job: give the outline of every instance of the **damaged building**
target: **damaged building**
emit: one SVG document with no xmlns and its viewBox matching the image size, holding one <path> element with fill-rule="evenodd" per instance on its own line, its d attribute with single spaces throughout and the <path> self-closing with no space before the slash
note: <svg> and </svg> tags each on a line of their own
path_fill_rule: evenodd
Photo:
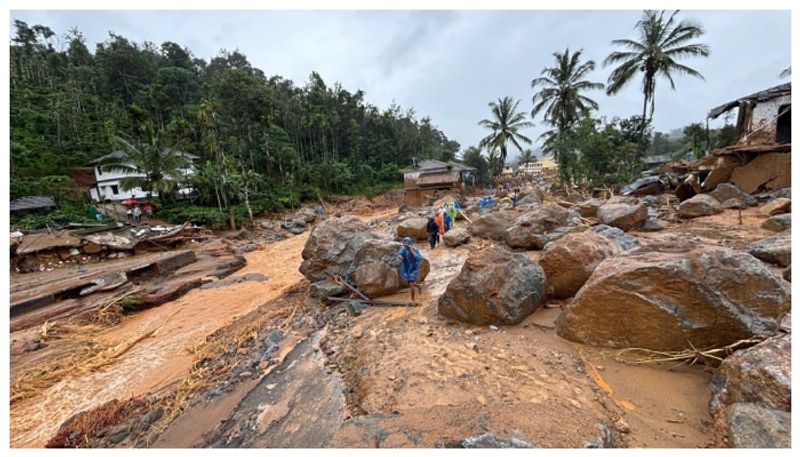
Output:
<svg viewBox="0 0 800 457">
<path fill-rule="evenodd" d="M 412 207 L 418 207 L 428 203 L 428 200 L 435 200 L 447 193 L 462 193 L 465 188 L 465 183 L 473 183 L 475 175 L 476 168 L 450 162 L 446 163 L 435 160 L 423 160 L 414 166 L 400 170 L 404 175 L 404 188 L 405 204 Z"/>
<path fill-rule="evenodd" d="M 734 108 L 738 108 L 738 113 L 734 137 L 736 144 L 755 145 L 791 142 L 791 83 L 785 83 L 729 102 L 712 109 L 708 115 L 708 119 L 715 119 Z"/>
</svg>

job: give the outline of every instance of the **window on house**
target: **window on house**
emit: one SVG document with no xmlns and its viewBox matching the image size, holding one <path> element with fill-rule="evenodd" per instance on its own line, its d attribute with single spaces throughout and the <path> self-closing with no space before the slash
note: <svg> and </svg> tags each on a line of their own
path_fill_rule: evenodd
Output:
<svg viewBox="0 0 800 457">
<path fill-rule="evenodd" d="M 776 143 L 786 143 L 791 142 L 791 105 L 780 105 L 779 112 L 779 116 L 777 120 L 776 131 Z"/>
<path fill-rule="evenodd" d="M 111 187 L 111 191 L 113 195 L 117 195 L 119 192 L 119 190 L 118 185 L 113 185 L 109 187 Z"/>
</svg>

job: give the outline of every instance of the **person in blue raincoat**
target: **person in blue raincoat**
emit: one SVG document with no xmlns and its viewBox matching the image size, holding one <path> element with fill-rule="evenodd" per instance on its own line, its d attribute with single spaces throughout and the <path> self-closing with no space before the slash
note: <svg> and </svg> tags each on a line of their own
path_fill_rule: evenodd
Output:
<svg viewBox="0 0 800 457">
<path fill-rule="evenodd" d="M 422 294 L 421 286 L 417 282 L 419 278 L 419 271 L 423 258 L 420 252 L 416 247 L 410 237 L 404 237 L 402 240 L 402 247 L 398 253 L 401 258 L 400 272 L 402 279 L 408 283 L 410 288 L 412 303 L 415 303 L 415 287 Z"/>
<path fill-rule="evenodd" d="M 452 221 L 451 217 L 448 211 L 446 210 L 444 211 L 443 212 L 443 217 L 445 228 L 445 233 L 449 231 L 451 229 Z"/>
</svg>

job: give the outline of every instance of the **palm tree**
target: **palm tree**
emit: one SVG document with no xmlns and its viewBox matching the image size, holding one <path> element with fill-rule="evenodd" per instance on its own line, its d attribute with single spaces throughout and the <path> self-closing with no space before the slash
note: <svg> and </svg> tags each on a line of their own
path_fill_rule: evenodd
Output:
<svg viewBox="0 0 800 457">
<path fill-rule="evenodd" d="M 525 114 L 517 111 L 520 100 L 515 101 L 509 96 L 497 100 L 497 102 L 490 102 L 488 106 L 491 108 L 493 119 L 484 119 L 479 122 L 479 125 L 489 128 L 492 132 L 480 141 L 480 146 L 488 149 L 490 153 L 499 150 L 499 161 L 502 169 L 507 157 L 507 143 L 511 142 L 521 153 L 523 149 L 520 143 L 532 144 L 532 140 L 520 133 L 520 129 L 533 126 L 533 123 L 524 120 Z"/>
<path fill-rule="evenodd" d="M 780 73 L 779 77 L 783 78 L 786 77 L 790 77 L 791 75 L 791 66 L 789 66 Z"/>
<path fill-rule="evenodd" d="M 699 23 L 683 20 L 677 23 L 675 17 L 680 10 L 675 11 L 665 20 L 665 11 L 646 10 L 635 26 L 639 33 L 639 41 L 628 39 L 612 40 L 612 45 L 621 46 L 627 50 L 611 52 L 604 61 L 604 66 L 620 63 L 609 76 L 606 91 L 609 96 L 615 94 L 632 81 L 637 73 L 642 73 L 642 90 L 644 95 L 640 141 L 641 147 L 647 122 L 647 110 L 649 104 L 649 115 L 651 120 L 654 111 L 655 101 L 656 76 L 662 76 L 668 80 L 672 89 L 676 89 L 673 74 L 685 74 L 704 79 L 699 72 L 678 62 L 682 58 L 699 56 L 706 57 L 711 53 L 707 44 L 689 43 L 704 34 L 704 30 Z"/>
<path fill-rule="evenodd" d="M 519 164 L 524 164 L 532 162 L 536 159 L 534 153 L 532 149 L 528 148 L 521 152 L 520 156 L 519 154 L 518 160 Z"/>
<path fill-rule="evenodd" d="M 595 68 L 595 62 L 591 59 L 582 64 L 580 61 L 582 49 L 570 55 L 568 47 L 563 53 L 554 52 L 555 66 L 542 69 L 541 76 L 531 80 L 531 88 L 543 87 L 533 97 L 533 109 L 531 113 L 533 118 L 544 109 L 544 120 L 555 127 L 562 134 L 581 116 L 587 115 L 589 111 L 598 109 L 598 103 L 580 93 L 589 90 L 602 89 L 605 85 L 584 79 L 587 74 Z"/>
<path fill-rule="evenodd" d="M 118 136 L 114 138 L 122 148 L 122 154 L 115 154 L 101 162 L 101 169 L 110 171 L 130 174 L 134 176 L 127 176 L 121 180 L 120 185 L 123 190 L 129 190 L 138 187 L 147 192 L 151 196 L 153 192 L 158 192 L 159 199 L 163 199 L 163 195 L 172 193 L 183 179 L 182 171 L 190 162 L 189 158 L 183 153 L 175 149 L 162 145 L 159 134 L 154 131 L 151 124 L 147 123 L 144 127 L 144 141 L 135 141 Z"/>
</svg>

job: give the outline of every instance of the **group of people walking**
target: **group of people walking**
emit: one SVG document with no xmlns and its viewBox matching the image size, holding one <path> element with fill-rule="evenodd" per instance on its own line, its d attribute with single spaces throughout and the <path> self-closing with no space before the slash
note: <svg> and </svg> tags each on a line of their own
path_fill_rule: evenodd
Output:
<svg viewBox="0 0 800 457">
<path fill-rule="evenodd" d="M 427 232 L 431 249 L 435 248 L 436 244 L 441 241 L 441 237 L 446 233 L 455 227 L 456 216 L 461 207 L 456 200 L 455 202 L 444 203 L 436 212 L 428 217 Z"/>
</svg>

